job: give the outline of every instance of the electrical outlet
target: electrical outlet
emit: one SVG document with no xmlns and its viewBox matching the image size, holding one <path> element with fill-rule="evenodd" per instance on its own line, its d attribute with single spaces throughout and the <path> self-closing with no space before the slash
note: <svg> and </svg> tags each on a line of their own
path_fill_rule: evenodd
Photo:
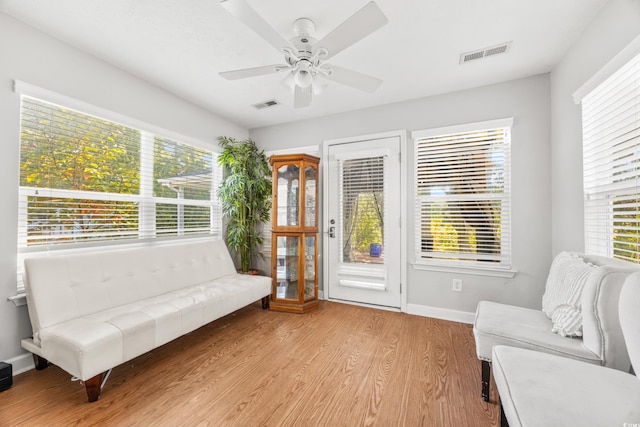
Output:
<svg viewBox="0 0 640 427">
<path fill-rule="evenodd" d="M 460 279 L 453 279 L 452 288 L 452 290 L 458 292 L 462 292 L 463 289 L 462 284 L 462 280 Z"/>
</svg>

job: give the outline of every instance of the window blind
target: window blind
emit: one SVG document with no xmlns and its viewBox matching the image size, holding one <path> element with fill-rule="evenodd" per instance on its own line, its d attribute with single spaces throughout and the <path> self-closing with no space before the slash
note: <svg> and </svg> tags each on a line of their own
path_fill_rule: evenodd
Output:
<svg viewBox="0 0 640 427">
<path fill-rule="evenodd" d="M 415 151 L 416 261 L 430 262 L 461 263 L 465 265 L 485 266 L 490 263 L 500 266 L 510 267 L 510 127 L 485 128 L 479 123 L 478 130 L 467 130 L 469 125 L 464 126 L 464 131 L 414 133 Z"/>
<path fill-rule="evenodd" d="M 27 96 L 21 96 L 20 170 L 18 244 L 19 252 L 33 252 L 77 245 L 99 246 L 116 241 L 136 241 L 168 236 L 221 235 L 222 227 L 220 211 L 215 193 L 222 178 L 215 153 L 207 150 Z"/>
<path fill-rule="evenodd" d="M 585 225 L 585 250 L 590 253 L 619 258 L 638 263 L 640 259 L 640 77 L 640 54 L 618 70 L 586 96 L 582 102 L 583 140 L 584 205 Z"/>
</svg>

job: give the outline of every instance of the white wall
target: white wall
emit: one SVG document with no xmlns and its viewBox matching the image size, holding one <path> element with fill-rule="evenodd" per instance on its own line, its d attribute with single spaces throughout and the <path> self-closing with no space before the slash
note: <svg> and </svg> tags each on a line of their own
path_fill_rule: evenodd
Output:
<svg viewBox="0 0 640 427">
<path fill-rule="evenodd" d="M 583 218 L 582 155 L 581 108 L 573 102 L 572 94 L 640 33 L 640 0 L 610 0 L 588 26 L 579 39 L 567 53 L 561 62 L 551 73 L 551 112 L 552 122 L 551 129 L 552 151 L 552 253 L 556 254 L 563 250 L 571 250 L 584 251 Z"/>
<path fill-rule="evenodd" d="M 408 267 L 408 303 L 414 306 L 436 308 L 439 314 L 446 314 L 447 310 L 474 312 L 478 301 L 486 299 L 532 307 L 539 307 L 549 265 L 551 261 L 550 244 L 551 224 L 549 82 L 548 74 L 531 77 L 489 86 L 299 122 L 250 130 L 251 136 L 265 150 L 320 144 L 325 140 L 404 129 L 409 131 L 509 117 L 515 118 L 512 131 L 513 245 L 513 267 L 519 271 L 513 279 L 421 271 Z M 413 203 L 410 192 L 407 208 L 409 235 L 407 253 L 412 254 L 413 242 Z M 464 279 L 464 293 L 451 292 L 451 281 L 455 277 Z M 412 183 L 412 164 L 408 169 L 408 181 Z M 413 145 L 409 140 L 408 152 L 412 153 Z"/>
<path fill-rule="evenodd" d="M 216 139 L 220 134 L 243 138 L 248 137 L 248 130 L 211 114 L 125 72 L 41 33 L 0 12 L 0 142 L 2 149 L 0 160 L 0 197 L 2 201 L 0 240 L 0 360 L 11 359 L 21 354 L 20 340 L 31 335 L 30 325 L 26 306 L 18 307 L 6 299 L 16 294 L 17 212 L 17 193 L 19 178 L 19 96 L 12 91 L 13 79 L 21 80 L 137 119 L 183 135 L 216 144 Z"/>
</svg>

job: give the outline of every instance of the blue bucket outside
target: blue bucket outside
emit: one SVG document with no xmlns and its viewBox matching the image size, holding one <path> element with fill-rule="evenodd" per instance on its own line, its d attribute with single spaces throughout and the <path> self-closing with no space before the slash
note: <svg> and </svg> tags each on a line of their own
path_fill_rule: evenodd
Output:
<svg viewBox="0 0 640 427">
<path fill-rule="evenodd" d="M 370 256 L 373 257 L 380 257 L 382 250 L 382 246 L 381 244 L 373 243 L 371 244 L 370 245 Z"/>
</svg>

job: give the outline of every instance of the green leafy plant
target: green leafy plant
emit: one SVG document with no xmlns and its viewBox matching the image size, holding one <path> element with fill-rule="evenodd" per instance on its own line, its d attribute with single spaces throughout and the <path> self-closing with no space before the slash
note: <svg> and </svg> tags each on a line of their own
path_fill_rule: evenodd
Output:
<svg viewBox="0 0 640 427">
<path fill-rule="evenodd" d="M 271 173 L 268 160 L 263 151 L 259 151 L 254 141 L 250 139 L 239 141 L 232 138 L 223 136 L 218 138 L 219 144 L 224 150 L 218 158 L 219 165 L 225 169 L 225 176 L 218 192 L 223 214 L 227 220 L 226 235 L 227 247 L 239 257 L 241 272 L 247 272 L 251 269 L 252 261 L 256 256 L 262 256 L 260 249 L 263 242 L 263 238 L 258 229 L 259 224 L 268 221 L 271 207 L 271 199 L 272 189 L 270 177 Z"/>
</svg>

